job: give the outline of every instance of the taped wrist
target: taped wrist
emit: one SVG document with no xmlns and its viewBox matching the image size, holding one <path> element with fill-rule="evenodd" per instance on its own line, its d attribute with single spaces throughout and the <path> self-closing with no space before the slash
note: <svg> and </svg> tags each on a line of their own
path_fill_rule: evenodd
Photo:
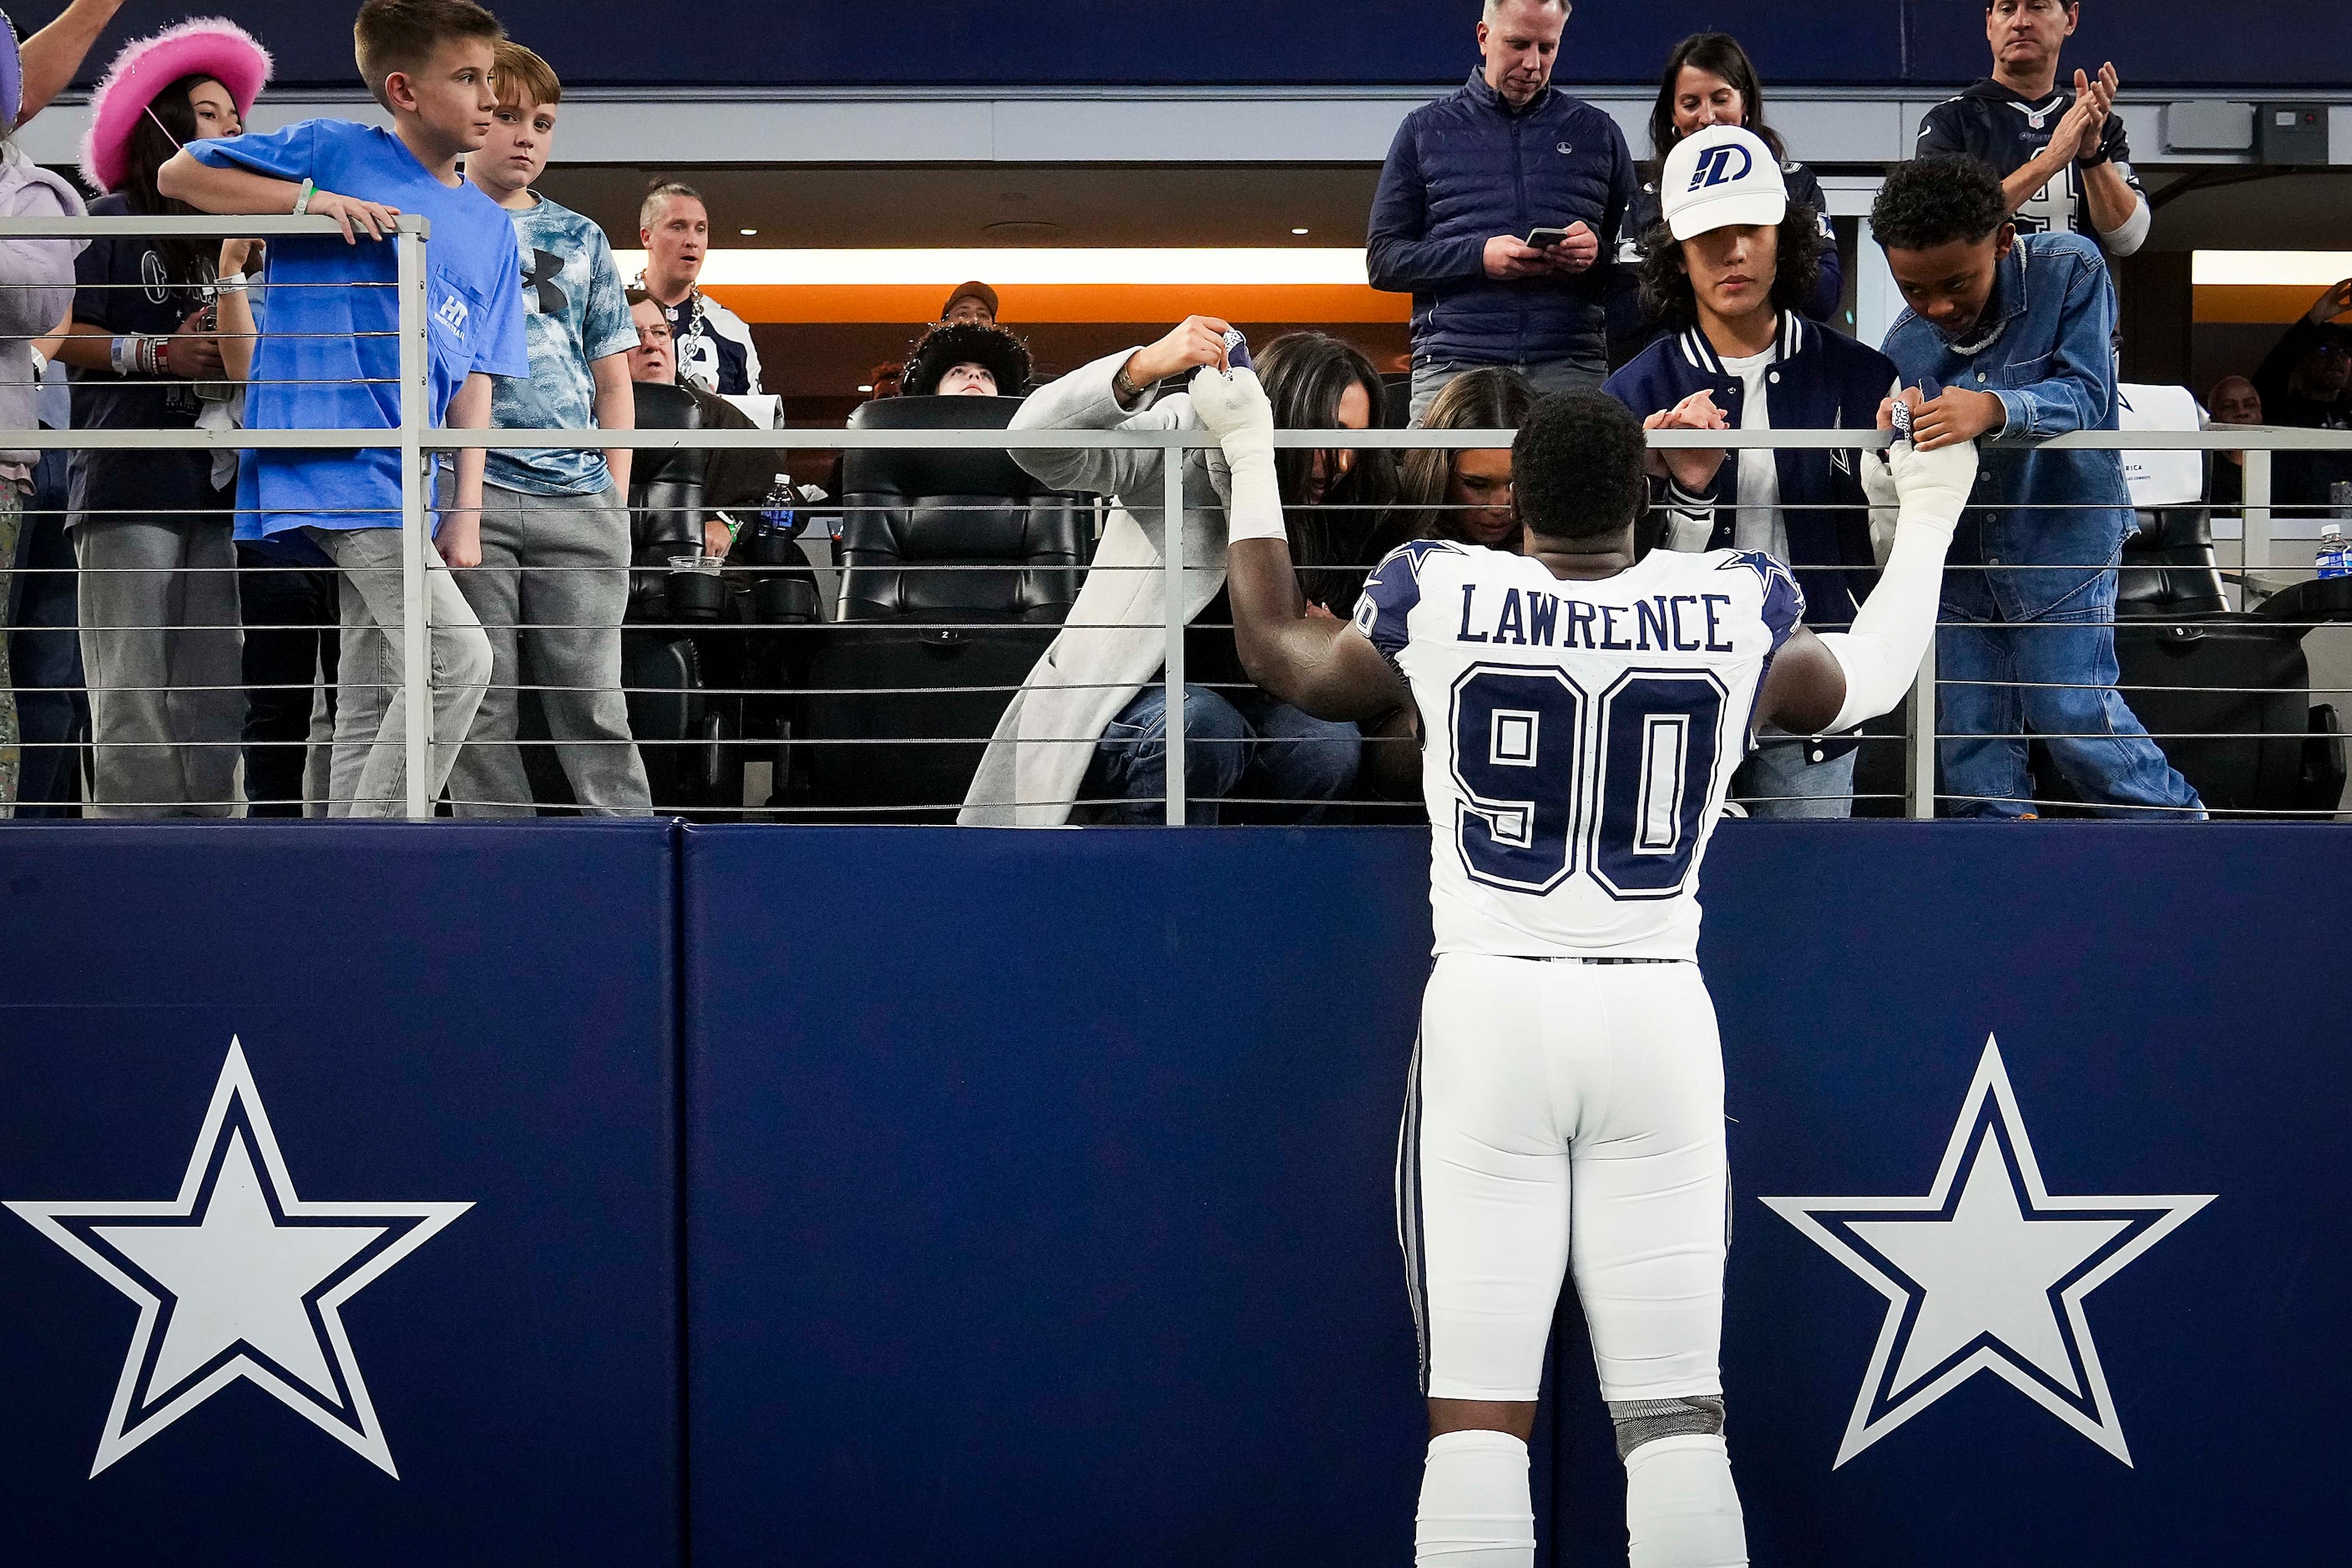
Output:
<svg viewBox="0 0 2352 1568">
<path fill-rule="evenodd" d="M 1722 1395 L 1643 1401 L 1609 1402 L 1608 1408 L 1616 1434 L 1617 1451 L 1622 1462 L 1644 1445 L 1665 1437 L 1687 1436 L 1720 1436 L 1726 1428 L 1726 1406 Z"/>
<path fill-rule="evenodd" d="M 1227 509 L 1228 543 L 1248 539 L 1287 539 L 1270 432 L 1259 428 L 1234 432 L 1223 437 L 1222 446 L 1229 467 L 1231 497 Z"/>
<path fill-rule="evenodd" d="M 1823 733 L 1841 733 L 1865 721 L 1894 710 L 1908 692 L 1936 628 L 1943 563 L 1954 534 L 1953 520 L 1907 507 L 1898 514 L 1894 544 L 1879 581 L 1847 633 L 1822 633 L 1821 640 L 1845 672 L 1846 692 L 1843 708 Z"/>
</svg>

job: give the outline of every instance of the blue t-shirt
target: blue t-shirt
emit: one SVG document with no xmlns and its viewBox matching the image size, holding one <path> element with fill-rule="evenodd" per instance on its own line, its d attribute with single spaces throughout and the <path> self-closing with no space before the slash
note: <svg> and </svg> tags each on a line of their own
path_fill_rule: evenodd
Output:
<svg viewBox="0 0 2352 1568">
<path fill-rule="evenodd" d="M 428 424 L 441 426 L 450 401 L 471 372 L 526 378 L 530 371 L 524 336 L 518 249 L 509 215 L 471 184 L 444 185 L 391 132 L 350 121 L 320 118 L 276 132 L 193 142 L 186 151 L 206 164 L 315 183 L 319 189 L 392 206 L 427 220 Z M 247 408 L 248 429 L 388 428 L 399 424 L 396 250 L 391 240 L 347 244 L 339 237 L 278 238 L 268 245 L 266 281 L 271 291 L 271 331 L 259 341 Z M 258 451 L 239 471 L 237 536 L 260 540 L 305 527 L 344 529 L 399 526 L 398 450 L 380 448 L 352 452 Z"/>
<path fill-rule="evenodd" d="M 594 427 L 593 361 L 635 349 L 638 341 L 621 276 L 604 232 L 588 218 L 542 197 L 533 208 L 509 211 L 519 244 L 521 295 L 531 373 L 529 378 L 496 382 L 491 426 L 504 429 L 586 429 Z M 488 483 L 539 495 L 595 494 L 608 487 L 610 476 L 601 449 L 491 450 L 485 469 Z"/>
</svg>

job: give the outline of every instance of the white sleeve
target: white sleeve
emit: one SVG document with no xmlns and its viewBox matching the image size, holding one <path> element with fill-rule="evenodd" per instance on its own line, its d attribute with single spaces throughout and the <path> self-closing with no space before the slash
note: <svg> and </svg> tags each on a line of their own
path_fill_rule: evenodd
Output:
<svg viewBox="0 0 2352 1568">
<path fill-rule="evenodd" d="M 2141 248 L 2152 226 L 2152 216 L 2148 201 L 2144 195 L 2134 192 L 2137 200 L 2132 214 L 2116 229 L 2103 232 L 2101 238 L 2112 257 L 2122 258 L 2132 256 Z"/>
<path fill-rule="evenodd" d="M 1846 633 L 1822 633 L 1821 639 L 1845 673 L 1846 693 L 1841 711 L 1822 733 L 1840 733 L 1897 707 L 1911 688 L 1937 626 L 1943 563 L 1976 477 L 1976 450 L 1972 441 L 1924 455 L 1901 441 L 1892 450 L 1892 472 L 1900 500 L 1894 544 L 1877 584 Z"/>
</svg>

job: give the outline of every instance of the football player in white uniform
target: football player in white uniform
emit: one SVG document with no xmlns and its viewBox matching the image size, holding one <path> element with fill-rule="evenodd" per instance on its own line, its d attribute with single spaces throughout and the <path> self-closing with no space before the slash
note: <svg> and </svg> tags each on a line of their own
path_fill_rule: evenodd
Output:
<svg viewBox="0 0 2352 1568">
<path fill-rule="evenodd" d="M 1410 707 L 1417 719 L 1432 838 L 1435 948 L 1399 1155 L 1400 1229 L 1420 1331 L 1432 1434 L 1420 1498 L 1415 1563 L 1425 1568 L 1528 1568 L 1535 1546 L 1527 1459 L 1545 1347 L 1563 1274 L 1574 1278 L 1624 1463 L 1632 1568 L 1729 1568 L 1748 1559 L 1727 1452 L 1718 1362 L 1727 1201 L 1722 1066 L 1713 1005 L 1696 968 L 1698 868 L 1734 773 L 1762 721 L 1801 734 L 1839 732 L 1894 708 L 1907 692 L 1934 627 L 1944 555 L 1977 473 L 1972 444 L 1924 454 L 1899 441 L 1885 458 L 1899 512 L 1891 559 L 1849 633 L 1816 636 L 1801 625 L 1802 595 L 1780 562 L 1749 552 L 1634 554 L 1633 525 L 1646 505 L 1643 430 L 1613 399 L 1580 392 L 1545 399 L 1517 437 L 1513 475 L 1525 553 L 1423 541 L 1390 554 L 1367 584 L 1353 624 L 1310 616 L 1293 573 L 1272 463 L 1271 420 L 1251 373 L 1209 367 L 1195 377 L 1192 400 L 1233 469 L 1228 576 L 1241 660 L 1261 688 L 1322 718 L 1360 720 Z"/>
</svg>

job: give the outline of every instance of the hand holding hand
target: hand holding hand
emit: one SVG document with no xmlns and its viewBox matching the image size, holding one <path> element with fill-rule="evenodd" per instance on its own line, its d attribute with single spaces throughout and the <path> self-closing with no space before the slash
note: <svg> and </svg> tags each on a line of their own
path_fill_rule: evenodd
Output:
<svg viewBox="0 0 2352 1568">
<path fill-rule="evenodd" d="M 1516 236 L 1501 235 L 1488 239 L 1484 251 L 1484 269 L 1487 278 L 1497 280 L 1511 280 L 1544 275 L 1552 269 L 1548 252 L 1528 245 Z"/>
<path fill-rule="evenodd" d="M 1664 449 L 1653 453 L 1679 489 L 1695 494 L 1706 490 L 1714 481 L 1727 454 L 1721 449 Z M 1654 413 L 1644 419 L 1643 429 L 1721 430 L 1730 428 L 1727 414 L 1714 403 L 1711 393 L 1703 390 L 1685 398 L 1672 408 Z"/>
<path fill-rule="evenodd" d="M 1931 451 L 1969 441 L 2002 427 L 2006 422 L 2006 407 L 1996 395 L 1949 388 L 1932 400 L 1916 401 L 1916 392 L 1906 392 L 1913 400 L 1912 440 L 1923 451 Z"/>
<path fill-rule="evenodd" d="M 1134 352 L 1124 367 L 1129 380 L 1142 388 L 1196 366 L 1223 366 L 1225 363 L 1224 333 L 1230 330 L 1228 323 L 1213 316 L 1188 316 L 1160 341 Z"/>
<path fill-rule="evenodd" d="M 336 220 L 347 243 L 356 243 L 360 230 L 364 229 L 369 238 L 380 240 L 395 232 L 399 208 L 365 201 L 316 189 L 310 198 L 307 212 L 311 216 L 324 216 Z"/>
<path fill-rule="evenodd" d="M 1230 447 L 1231 438 L 1238 435 L 1263 435 L 1266 450 L 1270 452 L 1274 420 L 1270 403 L 1254 370 L 1244 368 L 1224 371 L 1212 365 L 1196 372 L 1190 385 L 1192 406 L 1202 427 Z"/>
<path fill-rule="evenodd" d="M 1973 441 L 1962 438 L 1932 447 L 1899 440 L 1885 453 L 1903 521 L 1955 525 L 1965 509 L 1978 477 L 1977 454 Z M 1916 400 L 1916 390 L 1906 390 L 1906 399 Z M 1921 412 L 1934 405 L 1914 405 Z M 1915 431 L 1921 414 L 1915 411 Z"/>
</svg>

